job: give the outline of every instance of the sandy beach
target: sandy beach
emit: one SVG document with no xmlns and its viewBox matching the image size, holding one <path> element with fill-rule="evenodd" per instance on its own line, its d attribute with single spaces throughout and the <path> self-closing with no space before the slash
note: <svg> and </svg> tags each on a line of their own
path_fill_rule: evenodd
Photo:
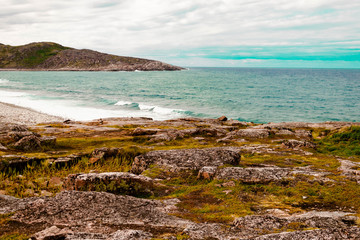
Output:
<svg viewBox="0 0 360 240">
<path fill-rule="evenodd" d="M 50 115 L 38 112 L 34 110 L 14 105 L 1 102 L 0 103 L 0 123 L 11 123 L 20 124 L 31 125 L 48 122 L 63 121 L 64 119 L 60 117 Z"/>
</svg>

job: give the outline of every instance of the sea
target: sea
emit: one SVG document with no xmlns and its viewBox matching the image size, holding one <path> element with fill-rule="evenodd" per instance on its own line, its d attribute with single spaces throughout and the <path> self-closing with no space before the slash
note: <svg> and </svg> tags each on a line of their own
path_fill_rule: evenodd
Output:
<svg viewBox="0 0 360 240">
<path fill-rule="evenodd" d="M 209 118 L 217 118 L 224 115 L 231 119 L 259 123 L 291 121 L 319 122 L 330 121 L 360 121 L 360 69 L 291 69 L 269 68 L 189 68 L 183 71 L 125 72 L 74 72 L 0 71 L 0 101 L 33 109 L 41 112 L 74 120 L 89 120 L 112 117 L 148 117 L 157 120 L 163 120 L 186 117 Z"/>
</svg>

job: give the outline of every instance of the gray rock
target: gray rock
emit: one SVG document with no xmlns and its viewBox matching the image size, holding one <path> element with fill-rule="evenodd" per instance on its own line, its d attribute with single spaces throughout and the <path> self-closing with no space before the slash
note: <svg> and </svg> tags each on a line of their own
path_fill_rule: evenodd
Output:
<svg viewBox="0 0 360 240">
<path fill-rule="evenodd" d="M 296 149 L 303 148 L 301 147 L 310 148 L 316 148 L 316 144 L 313 143 L 309 141 L 302 141 L 291 139 L 289 140 L 287 140 L 283 141 L 282 145 L 287 148 Z"/>
<path fill-rule="evenodd" d="M 237 131 L 231 132 L 227 135 L 230 138 L 235 138 L 237 137 L 254 139 L 259 138 L 266 138 L 270 136 L 270 131 L 267 129 L 261 129 L 249 128 L 247 129 L 241 129 Z"/>
<path fill-rule="evenodd" d="M 238 167 L 230 167 L 222 168 L 217 170 L 215 176 L 216 179 L 227 180 L 240 180 L 246 183 L 264 183 L 281 181 L 285 178 L 290 176 L 291 169 L 285 168 L 281 168 L 274 166 L 270 166 L 266 167 L 250 167 L 246 168 Z"/>
<path fill-rule="evenodd" d="M 31 136 L 26 136 L 22 138 L 13 145 L 13 147 L 19 150 L 24 151 L 35 151 L 40 150 L 42 149 L 41 144 L 40 138 L 34 135 L 29 135 Z"/>
<path fill-rule="evenodd" d="M 291 224 L 300 224 L 302 228 L 346 228 L 350 225 L 356 225 L 356 218 L 352 213 L 340 212 L 323 212 L 313 211 L 302 214 L 294 215 L 287 217 L 277 217 L 270 215 L 257 215 L 247 216 L 235 219 L 233 223 L 233 228 L 238 230 L 243 233 L 251 235 L 262 234 L 268 231 L 274 231 L 287 228 L 291 226 Z"/>
<path fill-rule="evenodd" d="M 338 159 L 341 165 L 338 169 L 340 172 L 341 170 L 341 174 L 346 177 L 357 182 L 358 183 L 360 183 L 360 170 L 357 169 L 360 169 L 360 163 L 351 161 L 349 160 Z"/>
<path fill-rule="evenodd" d="M 121 152 L 122 150 L 122 148 L 110 148 L 104 147 L 102 148 L 94 149 L 90 156 L 89 162 L 94 163 L 102 159 L 113 158 L 117 157 Z"/>
<path fill-rule="evenodd" d="M 23 138 L 25 137 L 32 136 L 40 137 L 40 135 L 36 133 L 29 131 L 13 131 L 8 133 L 8 137 L 14 141 L 18 141 Z"/>
<path fill-rule="evenodd" d="M 140 156 L 135 157 L 132 167 L 131 172 L 136 174 L 140 174 L 147 169 L 150 165 L 154 164 L 162 167 L 172 172 L 178 172 L 182 170 L 199 170 L 205 166 L 221 166 L 225 164 L 238 165 L 241 157 L 239 153 L 233 150 L 222 148 L 208 148 L 206 149 L 185 149 L 162 151 L 152 151 Z"/>
<path fill-rule="evenodd" d="M 5 214 L 10 213 L 17 210 L 19 208 L 20 208 L 21 201 L 22 200 L 11 196 L 0 194 L 0 214 Z"/>
<path fill-rule="evenodd" d="M 326 172 L 320 172 L 314 171 L 308 167 L 290 168 L 281 168 L 276 166 L 270 165 L 263 165 L 265 166 L 241 168 L 243 167 L 230 167 L 220 168 L 215 171 L 212 175 L 215 179 L 224 180 L 239 180 L 245 183 L 261 183 L 278 182 L 287 179 L 295 179 L 297 175 L 303 175 L 312 176 L 313 179 L 309 178 L 308 181 L 310 182 L 314 181 L 321 182 L 333 181 L 325 177 L 325 176 L 331 173 Z"/>
<path fill-rule="evenodd" d="M 133 136 L 150 135 L 153 135 L 160 131 L 160 129 L 146 129 L 138 127 L 138 128 L 135 129 L 132 133 Z"/>
</svg>

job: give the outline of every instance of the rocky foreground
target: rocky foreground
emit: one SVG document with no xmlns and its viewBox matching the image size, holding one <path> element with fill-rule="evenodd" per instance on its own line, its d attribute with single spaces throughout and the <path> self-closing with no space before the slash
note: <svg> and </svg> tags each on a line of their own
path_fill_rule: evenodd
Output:
<svg viewBox="0 0 360 240">
<path fill-rule="evenodd" d="M 107 119 L 89 122 L 57 122 L 28 126 L 5 123 L 0 124 L 0 239 L 204 239 L 360 239 L 359 217 L 360 211 L 360 123 L 331 122 L 321 123 L 281 123 L 257 124 L 227 119 L 223 117 L 218 119 L 197 119 L 189 118 L 157 122 L 147 118 Z"/>
<path fill-rule="evenodd" d="M 40 42 L 36 43 L 32 43 L 20 46 L 13 46 L 0 44 L 0 70 L 25 70 L 48 71 L 137 71 L 165 71 L 182 70 L 183 68 L 164 63 L 159 61 L 137 58 L 112 55 L 86 49 L 81 49 L 81 50 L 63 46 L 56 43 L 48 42 Z"/>
</svg>

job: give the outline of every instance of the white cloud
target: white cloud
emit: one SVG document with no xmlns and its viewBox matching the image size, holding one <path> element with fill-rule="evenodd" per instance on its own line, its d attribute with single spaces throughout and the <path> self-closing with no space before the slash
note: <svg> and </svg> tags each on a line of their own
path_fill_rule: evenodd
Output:
<svg viewBox="0 0 360 240">
<path fill-rule="evenodd" d="M 41 0 L 2 0 L 2 5 L 0 9 L 0 42 L 8 44 L 17 45 L 35 41 L 52 41 L 76 48 L 88 48 L 117 54 L 150 56 L 159 51 L 165 54 L 175 54 L 182 51 L 204 47 L 259 46 L 321 46 L 330 42 L 335 42 L 341 46 L 356 46 L 360 37 L 360 28 L 359 23 L 360 1 L 336 0 L 290 0 L 166 0 L 102 0 L 55 0 L 51 1 Z"/>
</svg>

